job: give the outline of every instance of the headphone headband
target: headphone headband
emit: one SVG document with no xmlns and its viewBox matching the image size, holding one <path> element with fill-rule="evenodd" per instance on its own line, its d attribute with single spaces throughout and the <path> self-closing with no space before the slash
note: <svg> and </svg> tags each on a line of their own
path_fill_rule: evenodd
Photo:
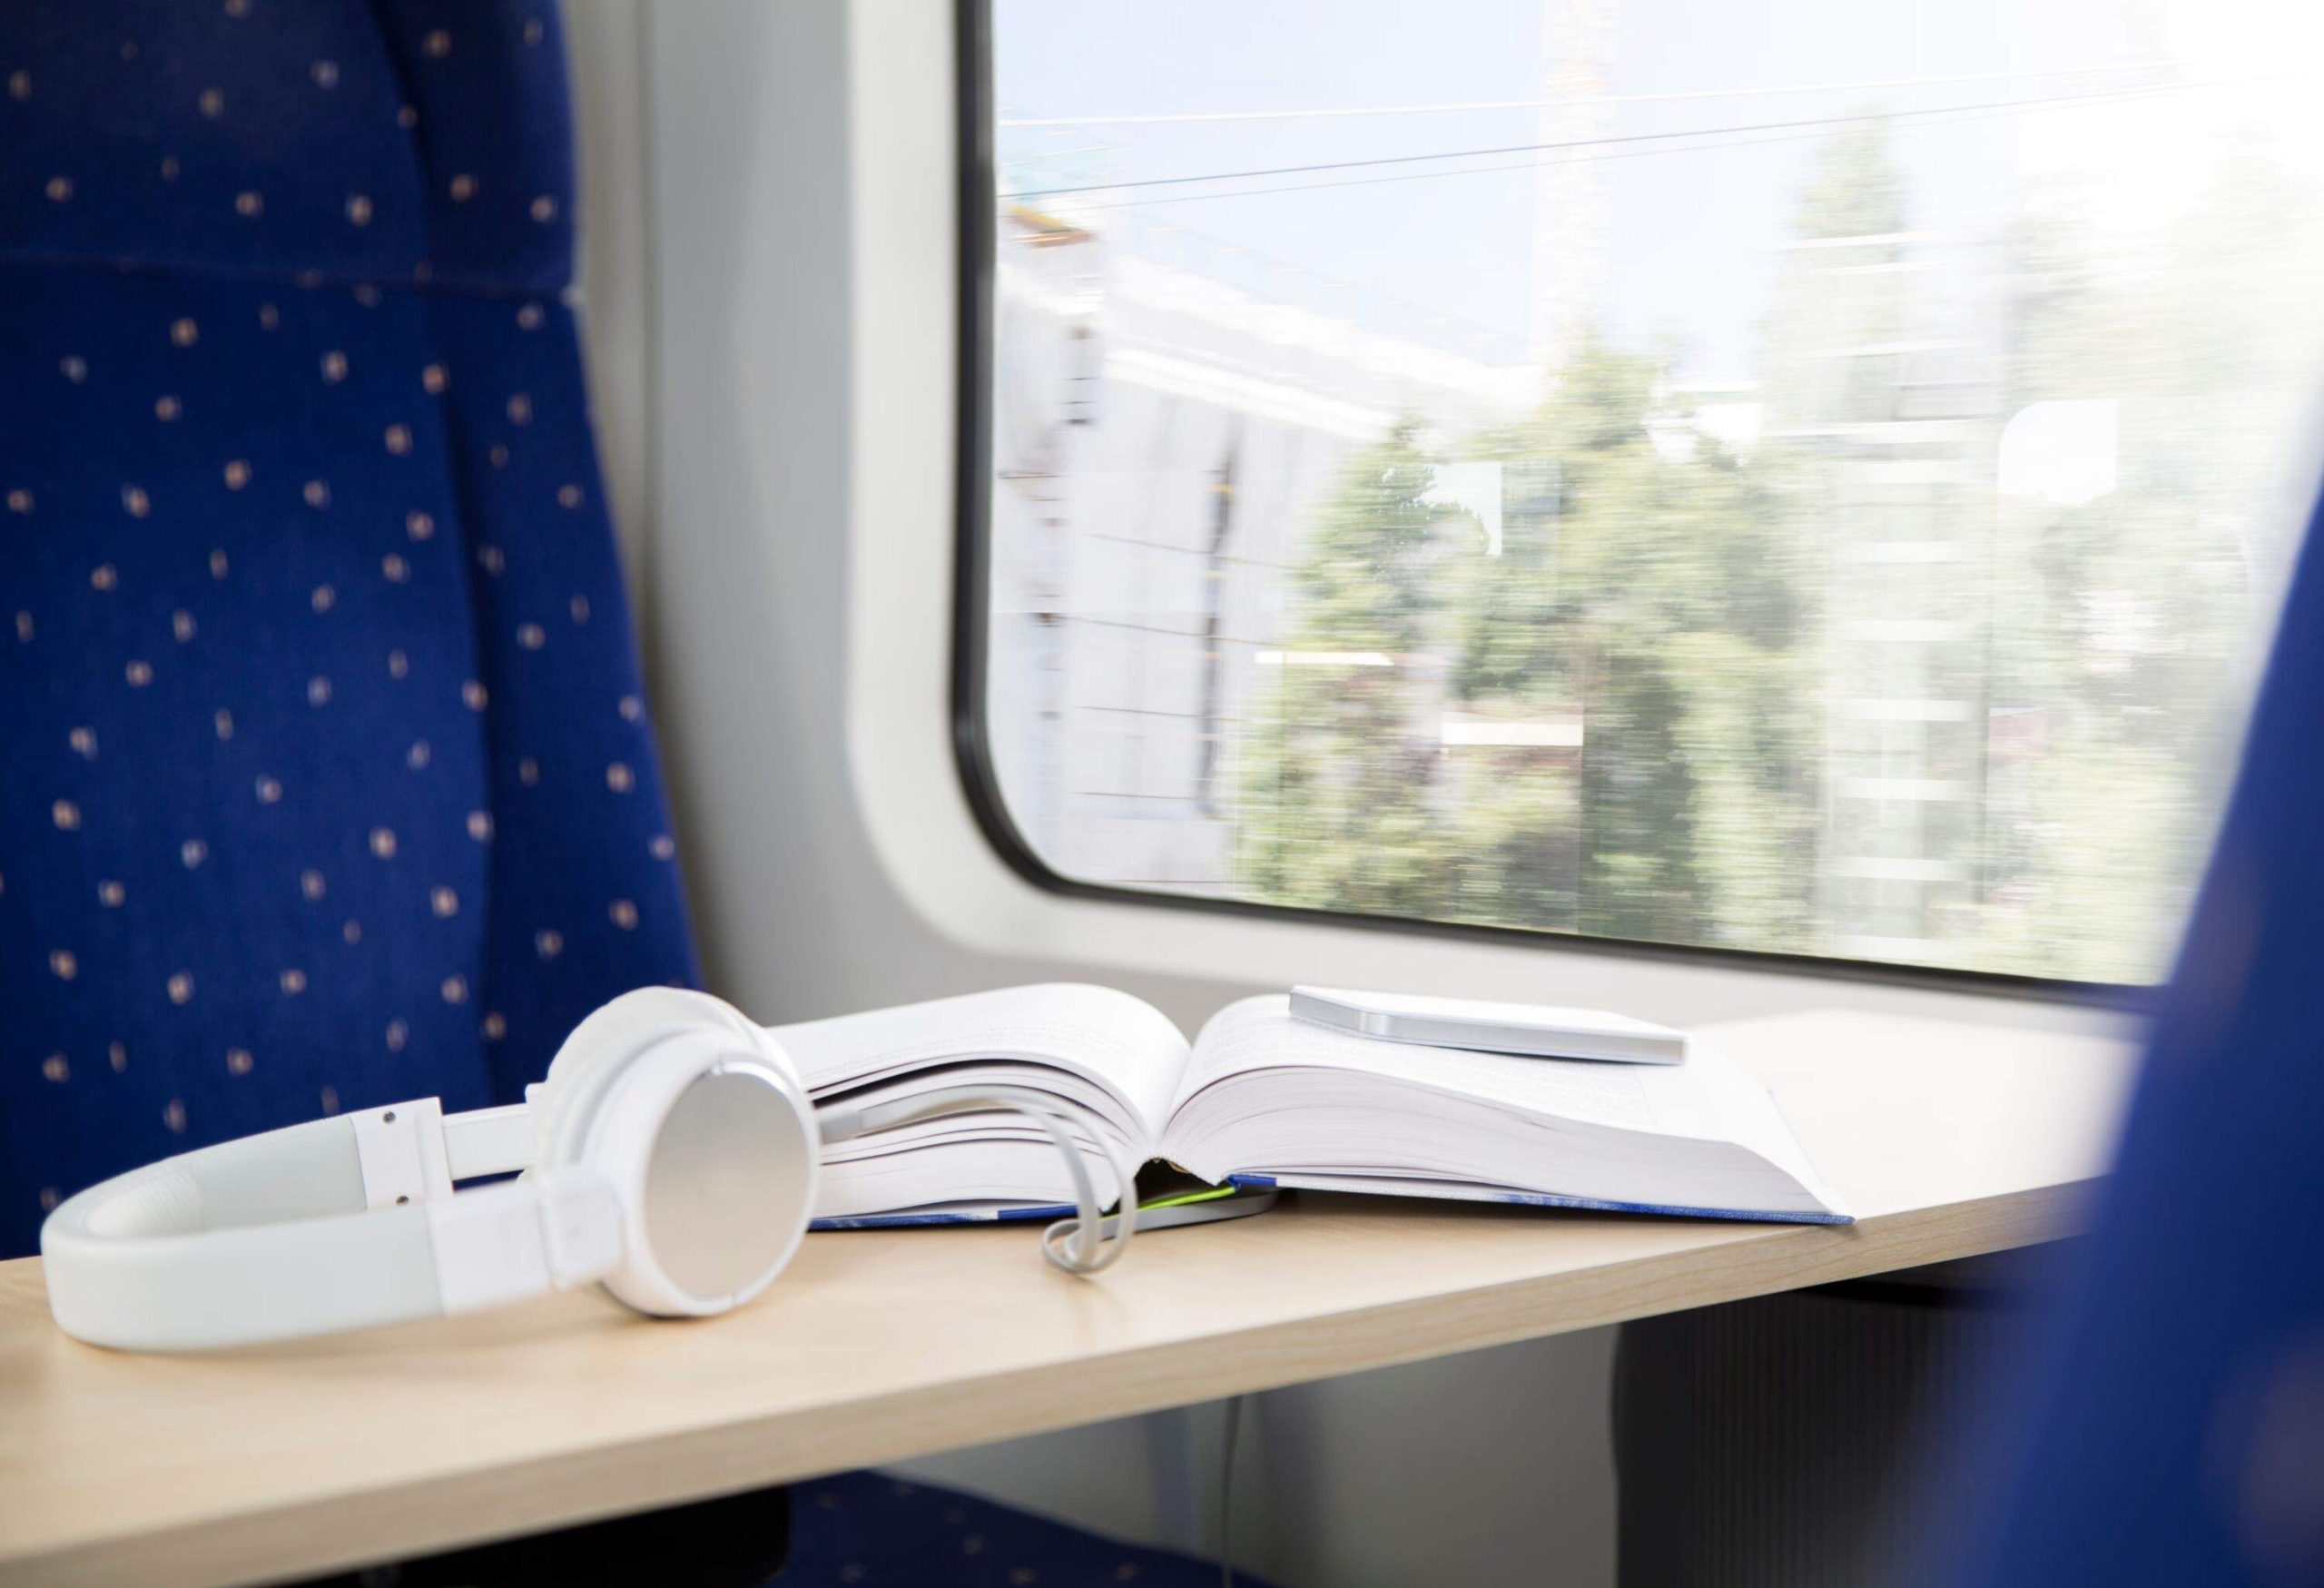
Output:
<svg viewBox="0 0 2324 1588">
<path fill-rule="evenodd" d="M 618 1214 L 610 1188 L 578 1175 L 452 1196 L 405 1173 L 409 1161 L 441 1167 L 446 1158 L 440 1110 L 433 1099 L 316 1121 L 173 1157 L 83 1191 L 58 1208 L 42 1229 L 42 1245 L 52 1311 L 66 1332 L 96 1344 L 137 1349 L 182 1349 L 249 1343 L 467 1311 L 597 1277 L 618 1254 Z"/>
</svg>

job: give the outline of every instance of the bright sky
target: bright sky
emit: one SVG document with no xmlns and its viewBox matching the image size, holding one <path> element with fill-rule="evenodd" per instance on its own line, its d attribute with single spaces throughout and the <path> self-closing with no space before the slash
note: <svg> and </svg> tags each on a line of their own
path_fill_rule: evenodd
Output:
<svg viewBox="0 0 2324 1588">
<path fill-rule="evenodd" d="M 1417 307 L 1381 326 L 1513 362 L 1528 345 L 1537 283 L 1576 217 L 1594 217 L 1598 242 L 1582 252 L 1608 321 L 1625 340 L 1675 337 L 1690 380 L 1748 381 L 1758 326 L 1818 131 L 1767 124 L 2108 94 L 2112 99 L 1897 119 L 1892 145 L 1905 168 L 1912 229 L 1938 234 L 1928 252 L 1942 295 L 1976 292 L 1999 227 L 2064 174 L 2081 179 L 2100 224 L 2147 226 L 2184 202 L 2228 137 L 2270 145 L 2310 165 L 2324 158 L 2324 7 L 2305 0 L 1173 0 L 1172 5 L 1090 5 L 1084 0 L 996 0 L 995 48 L 1005 187 L 1025 191 L 1709 128 L 1728 128 L 1715 149 L 1695 141 L 1598 147 L 1581 165 L 1574 154 L 1507 153 L 1453 163 L 1521 167 L 1464 174 L 1413 164 L 1057 195 L 1039 200 L 1163 260 L 1178 245 L 1156 230 L 1185 226 L 1250 252 L 1241 259 L 1198 242 L 1187 263 L 1228 278 L 1273 271 L 1268 288 L 1345 312 L 1362 293 Z M 1010 127 L 1027 119 L 1167 116 L 1543 99 L 1551 54 L 1596 22 L 1596 94 L 1626 102 L 1590 111 L 1514 110 Z M 2237 86 L 2132 95 L 2123 91 L 2223 79 Z M 1233 187 L 1291 190 L 1220 197 Z"/>
</svg>

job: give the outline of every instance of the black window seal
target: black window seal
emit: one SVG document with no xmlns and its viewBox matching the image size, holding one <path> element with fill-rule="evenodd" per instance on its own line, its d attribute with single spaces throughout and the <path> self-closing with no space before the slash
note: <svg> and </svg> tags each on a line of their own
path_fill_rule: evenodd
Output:
<svg viewBox="0 0 2324 1588">
<path fill-rule="evenodd" d="M 955 0 L 958 234 L 956 502 L 957 511 L 950 715 L 956 764 L 967 802 L 982 833 L 1006 864 L 1027 882 L 1053 895 L 1175 911 L 1433 937 L 1984 997 L 2144 1012 L 2160 989 L 2152 985 L 2105 983 L 1807 954 L 1602 937 L 1546 930 L 1351 912 L 1130 888 L 1077 880 L 1053 870 L 1035 851 L 1007 810 L 993 765 L 986 715 L 990 582 L 991 373 L 996 231 L 991 0 Z"/>
</svg>

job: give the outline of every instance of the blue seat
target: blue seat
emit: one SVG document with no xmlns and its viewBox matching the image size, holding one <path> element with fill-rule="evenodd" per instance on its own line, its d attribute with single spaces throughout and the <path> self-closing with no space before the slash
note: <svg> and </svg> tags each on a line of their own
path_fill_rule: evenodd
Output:
<svg viewBox="0 0 2324 1588">
<path fill-rule="evenodd" d="M 2324 510 L 2319 508 L 2285 607 L 2238 783 L 2163 1007 L 2100 1217 L 2043 1332 L 1996 1393 L 1994 1421 L 2015 1431 L 1971 1442 L 1959 1484 L 1984 1525 L 1950 1580 L 1984 1583 L 2269 1584 L 2324 1582 L 2324 1263 L 2316 1257 L 2324 1202 Z"/>
<path fill-rule="evenodd" d="M 498 1543 L 308 1585 L 311 1588 L 494 1588 L 515 1583 L 556 1584 L 556 1588 L 628 1588 L 640 1583 L 684 1583 L 694 1588 L 765 1582 L 777 1588 L 863 1584 L 868 1588 L 1019 1588 L 1027 1583 L 1059 1588 L 1215 1588 L 1217 1566 L 1168 1552 L 1127 1546 L 948 1489 L 861 1471 L 799 1484 L 794 1544 L 789 1563 L 773 1576 L 767 1534 L 781 1539 L 783 1513 L 761 1494 L 718 1499 L 536 1537 Z"/>
<path fill-rule="evenodd" d="M 79 3 L 0 7 L 0 707 L 9 771 L 0 804 L 0 1255 L 32 1251 L 44 1210 L 80 1186 L 168 1152 L 395 1097 L 438 1093 L 453 1108 L 515 1100 L 586 1010 L 632 985 L 694 978 L 684 908 L 589 429 L 573 315 L 559 296 L 571 273 L 574 182 L 559 36 L 547 5 Z"/>
<path fill-rule="evenodd" d="M 571 310 L 575 189 L 561 36 L 550 0 L 19 0 L 0 9 L 0 1257 L 32 1252 L 44 1211 L 80 1187 L 162 1155 L 341 1110 L 426 1094 L 455 1109 L 517 1100 L 584 1013 L 633 985 L 694 981 L 694 956 L 598 470 Z M 785 1582 L 1194 1583 L 1207 1570 L 946 1493 L 858 1474 L 818 1484 Z M 396 1568 L 406 1582 L 635 1581 L 635 1563 L 722 1528 L 721 1569 L 782 1555 L 779 1494 L 595 1527 Z"/>
<path fill-rule="evenodd" d="M 792 1562 L 782 1583 L 892 1585 L 944 1583 L 958 1588 L 1216 1588 L 1218 1565 L 1167 1551 L 1131 1547 L 950 1490 L 864 1471 L 811 1481 L 797 1486 Z M 1243 1588 L 1266 1588 L 1256 1579 L 1238 1573 Z"/>
</svg>

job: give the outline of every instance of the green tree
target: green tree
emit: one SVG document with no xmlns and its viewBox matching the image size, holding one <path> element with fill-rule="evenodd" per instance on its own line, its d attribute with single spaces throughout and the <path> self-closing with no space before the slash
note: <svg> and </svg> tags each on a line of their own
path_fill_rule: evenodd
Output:
<svg viewBox="0 0 2324 1588">
<path fill-rule="evenodd" d="M 2324 243 L 2315 187 L 2253 147 L 2221 159 L 2183 214 L 2124 235 L 2094 219 L 2103 195 L 2064 182 L 2045 192 L 2008 232 L 2004 287 L 2011 347 L 1999 406 L 2009 416 L 2048 403 L 2107 404 L 2114 427 L 2112 488 L 2069 505 L 2024 496 L 1999 500 L 1991 685 L 1996 710 L 2025 728 L 1995 749 L 1985 810 L 1985 887 L 1949 929 L 1968 964 L 2099 981 L 2148 981 L 2163 973 L 2234 764 L 2234 746 L 2293 520 L 2278 497 L 2284 457 L 2305 440 L 2285 419 L 2303 411 L 2324 330 L 2306 269 Z"/>
<path fill-rule="evenodd" d="M 1503 544 L 1492 556 L 1474 520 L 1433 501 L 1436 470 L 1410 428 L 1351 465 L 1318 516 L 1296 578 L 1295 651 L 1391 654 L 1394 667 L 1285 667 L 1243 746 L 1247 804 L 1241 854 L 1244 884 L 1285 902 L 1682 942 L 1748 940 L 1799 927 L 1807 902 L 1800 844 L 1812 839 L 1812 784 L 1801 778 L 1800 638 L 1807 619 L 1786 512 L 1737 459 L 1689 429 L 1685 410 L 1666 399 L 1668 359 L 1621 352 L 1586 340 L 1534 418 L 1472 447 L 1503 469 Z M 1466 720 L 1579 724 L 1580 746 L 1446 746 L 1439 726 L 1456 711 Z"/>
<path fill-rule="evenodd" d="M 1376 913 L 1433 916 L 1447 912 L 1453 891 L 1439 863 L 1444 838 L 1433 776 L 1436 746 L 1413 735 L 1413 669 L 1423 670 L 1443 614 L 1437 530 L 1449 510 L 1428 500 L 1437 476 L 1409 426 L 1351 459 L 1313 528 L 1296 581 L 1299 616 L 1287 647 L 1292 654 L 1246 729 L 1240 869 L 1245 886 L 1275 902 Z M 1392 664 L 1323 659 L 1379 656 Z"/>
<path fill-rule="evenodd" d="M 2271 509 L 2297 401 L 2324 349 L 2324 305 L 2300 266 L 2324 253 L 2319 185 L 2254 152 L 2223 161 L 2185 215 L 2129 231 L 2070 187 L 2041 193 L 2005 236 L 1989 296 L 1969 304 L 1925 296 L 1904 178 L 1881 123 L 1862 123 L 1812 152 L 1760 337 L 1758 440 L 1746 450 L 1720 446 L 1672 389 L 1673 353 L 1582 340 L 1523 420 L 1458 443 L 1458 458 L 1502 465 L 1502 531 L 1496 553 L 1472 516 L 1444 506 L 1434 444 L 1413 424 L 1351 459 L 1301 536 L 1286 648 L 1391 657 L 1393 666 L 1285 666 L 1247 715 L 1239 743 L 1238 885 L 1256 896 L 1309 906 L 1811 952 L 1884 938 L 1875 951 L 1984 969 L 2124 981 L 2157 975 L 2207 840 L 2285 543 Z M 2045 402 L 2110 402 L 2120 421 L 2112 488 L 2069 504 L 2000 490 L 1998 451 L 2012 419 Z M 1447 735 L 1452 720 L 1528 732 Z"/>
</svg>

